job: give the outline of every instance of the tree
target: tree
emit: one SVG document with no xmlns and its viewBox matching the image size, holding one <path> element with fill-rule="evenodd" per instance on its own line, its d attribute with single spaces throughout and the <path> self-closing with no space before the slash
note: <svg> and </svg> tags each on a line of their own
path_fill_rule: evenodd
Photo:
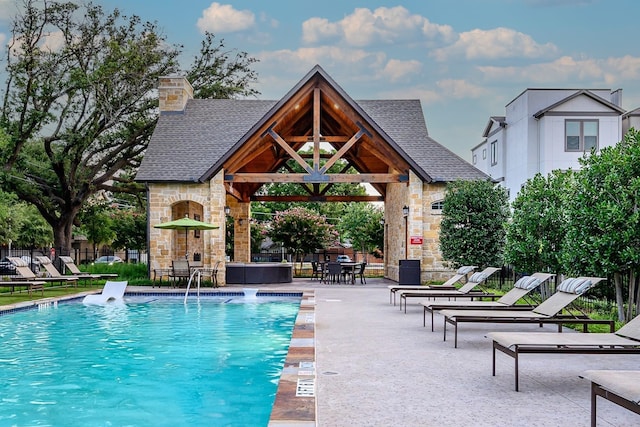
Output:
<svg viewBox="0 0 640 427">
<path fill-rule="evenodd" d="M 592 153 L 581 160 L 582 169 L 576 173 L 576 186 L 567 204 L 568 227 L 564 246 L 563 259 L 568 274 L 591 275 L 613 278 L 619 319 L 623 321 L 633 317 L 634 312 L 638 312 L 639 299 L 640 255 L 640 132 L 631 129 L 620 143 L 613 147 L 605 147 L 598 153 Z M 625 302 L 625 283 L 628 300 Z"/>
<path fill-rule="evenodd" d="M 115 235 L 111 246 L 115 249 L 128 249 L 141 250 L 146 249 L 147 223 L 146 213 L 131 209 L 114 209 L 110 215 L 111 217 L 112 229 Z"/>
<path fill-rule="evenodd" d="M 507 227 L 505 254 L 505 261 L 518 271 L 532 273 L 540 271 L 548 271 L 558 274 L 563 271 L 561 258 L 563 247 L 563 243 L 566 232 L 567 222 L 565 211 L 565 201 L 570 194 L 573 182 L 572 171 L 563 171 L 557 170 L 546 176 L 539 174 L 528 180 L 518 194 L 512 205 L 513 214 L 510 222 Z"/>
<path fill-rule="evenodd" d="M 347 208 L 352 203 L 338 202 L 331 203 L 309 202 L 263 202 L 258 204 L 254 202 L 252 205 L 252 212 L 269 212 L 273 213 L 299 206 L 316 212 L 328 218 L 341 218 L 344 214 Z M 309 195 L 303 186 L 309 184 L 289 183 L 272 183 L 263 186 L 260 190 L 261 194 L 272 196 L 291 195 Z M 325 191 L 325 195 L 342 195 L 359 196 L 366 195 L 366 191 L 365 187 L 359 184 L 347 183 L 334 183 L 330 184 L 321 184 L 320 191 Z M 350 168 L 345 172 L 347 162 L 343 159 L 339 159 L 328 169 L 328 173 L 357 173 L 354 169 Z M 288 160 L 286 167 L 282 167 L 282 171 L 288 173 L 303 173 L 305 172 L 300 164 L 293 160 Z M 303 154 L 312 155 L 314 150 L 301 150 L 298 154 L 305 155 Z M 322 166 L 326 163 L 327 159 L 321 159 L 320 166 Z M 321 154 L 327 154 L 327 150 L 320 150 Z"/>
<path fill-rule="evenodd" d="M 91 203 L 85 205 L 82 211 L 79 215 L 82 225 L 79 232 L 85 235 L 88 241 L 93 244 L 93 256 L 95 260 L 98 256 L 97 245 L 101 243 L 111 244 L 116 235 L 113 229 L 113 221 L 108 206 L 104 203 Z"/>
<path fill-rule="evenodd" d="M 505 241 L 505 226 L 509 217 L 508 198 L 505 188 L 494 186 L 490 181 L 457 181 L 450 183 L 447 187 L 444 200 L 443 213 L 440 229 L 440 248 L 444 259 L 457 267 L 464 265 L 475 265 L 480 266 L 501 265 L 503 261 L 503 252 Z"/>
<path fill-rule="evenodd" d="M 313 253 L 318 249 L 322 249 L 337 241 L 338 234 L 333 225 L 329 224 L 323 216 L 319 215 L 312 211 L 301 207 L 295 207 L 288 210 L 277 213 L 266 234 L 275 242 L 280 243 L 289 251 L 296 254 L 296 259 L 300 259 L 301 265 L 303 260 L 300 256 L 309 253 Z"/>
<path fill-rule="evenodd" d="M 41 5 L 34 0 L 27 0 L 23 14 L 14 18 L 11 41 L 6 58 L 7 79 L 0 114 L 0 125 L 9 135 L 0 152 L 3 167 L 0 176 L 2 188 L 15 192 L 20 199 L 34 205 L 53 229 L 55 246 L 70 250 L 73 225 L 84 204 L 99 192 L 140 192 L 142 188 L 130 182 L 131 171 L 137 169 L 157 120 L 157 99 L 153 95 L 159 77 L 180 72 L 177 60 L 181 49 L 166 42 L 155 23 L 143 22 L 136 16 L 126 17 L 118 9 L 106 14 L 99 5 L 80 6 L 74 3 L 45 2 Z M 235 96 L 256 94 L 246 86 L 256 78 L 249 67 L 254 60 L 241 53 L 233 57 L 221 41 L 216 47 L 213 35 L 207 33 L 200 52 L 187 75 L 197 84 L 196 93 L 202 96 Z M 124 182 L 119 187 L 112 183 Z"/>
<path fill-rule="evenodd" d="M 376 248 L 381 249 L 384 231 L 381 222 L 384 214 L 380 208 L 371 204 L 363 203 L 352 203 L 347 208 L 338 226 L 342 240 L 349 239 L 351 243 L 356 250 L 360 250 L 364 253 L 370 253 Z"/>
</svg>

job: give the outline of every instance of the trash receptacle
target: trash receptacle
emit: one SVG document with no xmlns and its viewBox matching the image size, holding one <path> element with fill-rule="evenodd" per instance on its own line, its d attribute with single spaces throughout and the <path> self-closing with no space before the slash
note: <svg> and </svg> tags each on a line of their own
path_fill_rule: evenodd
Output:
<svg viewBox="0 0 640 427">
<path fill-rule="evenodd" d="M 421 275 L 420 260 L 415 260 L 406 259 L 402 260 L 399 260 L 399 285 L 421 285 Z"/>
</svg>

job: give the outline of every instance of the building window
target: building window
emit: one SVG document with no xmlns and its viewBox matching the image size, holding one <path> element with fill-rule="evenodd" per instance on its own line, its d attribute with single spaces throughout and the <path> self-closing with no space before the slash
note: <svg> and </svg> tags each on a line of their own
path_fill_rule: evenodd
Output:
<svg viewBox="0 0 640 427">
<path fill-rule="evenodd" d="M 442 210 L 444 206 L 444 200 L 438 200 L 440 201 L 433 202 L 431 205 L 431 209 L 434 210 Z"/>
<path fill-rule="evenodd" d="M 493 141 L 490 146 L 491 152 L 491 165 L 494 166 L 498 163 L 497 142 L 498 141 Z"/>
<path fill-rule="evenodd" d="M 477 156 L 475 153 L 473 156 L 473 164 L 475 165 L 477 162 Z"/>
<path fill-rule="evenodd" d="M 487 156 L 487 151 L 485 147 L 482 151 L 482 156 L 483 160 L 486 160 Z"/>
<path fill-rule="evenodd" d="M 594 149 L 598 149 L 598 120 L 565 120 L 565 151 L 574 152 L 588 152 Z"/>
</svg>

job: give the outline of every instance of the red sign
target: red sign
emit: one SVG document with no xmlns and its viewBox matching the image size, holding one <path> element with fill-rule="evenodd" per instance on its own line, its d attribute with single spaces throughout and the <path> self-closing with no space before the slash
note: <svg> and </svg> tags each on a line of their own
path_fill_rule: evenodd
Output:
<svg viewBox="0 0 640 427">
<path fill-rule="evenodd" d="M 423 244 L 423 237 L 421 236 L 411 236 L 410 239 L 410 244 L 415 245 L 419 245 Z"/>
</svg>

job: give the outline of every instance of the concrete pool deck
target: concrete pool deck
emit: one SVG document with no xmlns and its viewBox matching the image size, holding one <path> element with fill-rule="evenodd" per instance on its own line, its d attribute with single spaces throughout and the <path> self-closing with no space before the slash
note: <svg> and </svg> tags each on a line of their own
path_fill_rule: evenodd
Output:
<svg viewBox="0 0 640 427">
<path fill-rule="evenodd" d="M 378 279 L 367 279 L 368 285 L 326 285 L 307 279 L 296 279 L 293 284 L 268 286 L 263 289 L 313 289 L 315 294 L 316 392 L 317 426 L 588 426 L 590 422 L 590 382 L 578 376 L 587 369 L 640 369 L 640 355 L 522 355 L 520 362 L 520 392 L 514 391 L 514 360 L 500 353 L 496 354 L 496 377 L 491 376 L 491 341 L 484 336 L 491 331 L 541 331 L 537 325 L 463 324 L 459 331 L 459 347 L 454 349 L 452 340 L 443 341 L 441 316 L 436 315 L 436 332 L 422 326 L 422 308 L 417 301 L 410 301 L 406 314 L 390 304 L 387 285 L 395 282 Z M 598 426 L 617 426 L 640 425 L 640 416 L 602 399 L 598 399 Z M 554 331 L 556 327 L 548 326 L 547 330 Z"/>
<path fill-rule="evenodd" d="M 417 300 L 410 300 L 406 314 L 389 303 L 388 285 L 396 282 L 367 278 L 368 285 L 328 285 L 306 279 L 295 279 L 293 283 L 273 285 L 251 285 L 255 288 L 285 292 L 303 291 L 306 300 L 295 329 L 290 354 L 305 360 L 315 351 L 315 408 L 303 397 L 288 396 L 278 408 L 285 416 L 269 425 L 274 427 L 295 426 L 299 427 L 390 426 L 588 426 L 590 421 L 590 382 L 578 376 L 587 369 L 640 370 L 640 355 L 523 355 L 520 361 L 520 392 L 514 392 L 514 360 L 500 353 L 496 354 L 496 377 L 491 376 L 491 341 L 484 336 L 491 331 L 541 331 L 537 325 L 463 324 L 460 328 L 458 349 L 454 348 L 452 340 L 443 341 L 441 316 L 435 315 L 435 333 L 422 326 L 422 307 Z M 640 425 L 640 416 L 602 399 L 598 399 L 598 426 L 621 426 Z M 287 408 L 304 412 L 315 411 L 315 418 L 287 418 Z M 240 285 L 205 290 L 234 292 L 241 291 Z M 158 291 L 158 288 L 129 287 L 136 290 Z M 286 365 L 281 384 L 285 374 L 293 374 Z M 179 291 L 163 287 L 161 291 Z"/>
</svg>

